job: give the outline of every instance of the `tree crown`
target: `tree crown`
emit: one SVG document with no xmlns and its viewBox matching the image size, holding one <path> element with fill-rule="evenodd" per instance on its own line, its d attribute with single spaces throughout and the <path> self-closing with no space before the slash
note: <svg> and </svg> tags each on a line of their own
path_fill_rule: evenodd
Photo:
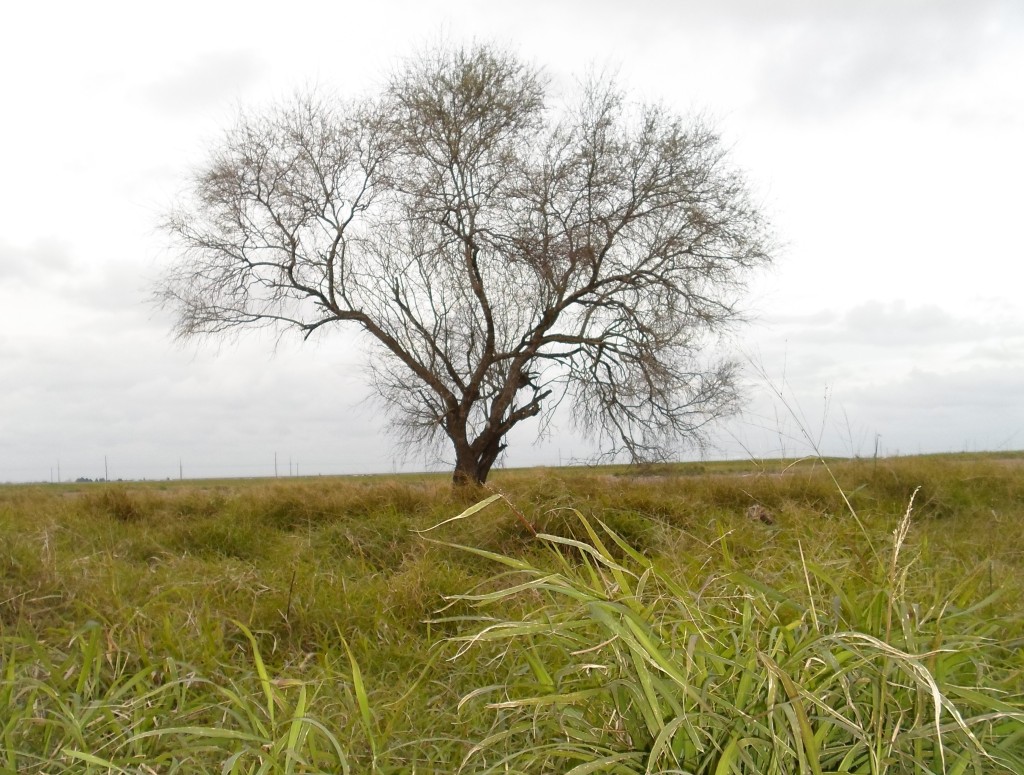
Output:
<svg viewBox="0 0 1024 775">
<path fill-rule="evenodd" d="M 718 136 L 700 120 L 685 120 L 661 106 L 631 105 L 612 82 L 586 81 L 570 106 L 551 106 L 543 74 L 506 52 L 481 46 L 427 53 L 405 65 L 376 99 L 345 103 L 307 95 L 266 112 L 240 118 L 195 178 L 193 197 L 167 220 L 181 250 L 159 286 L 158 298 L 176 311 L 178 336 L 189 337 L 266 324 L 295 329 L 306 335 L 338 322 L 361 327 L 377 351 L 371 358 L 372 381 L 406 439 L 424 444 L 447 438 L 454 446 L 457 478 L 483 482 L 512 427 L 569 401 L 578 427 L 602 439 L 605 450 L 638 460 L 657 457 L 679 438 L 700 441 L 704 424 L 736 407 L 735 366 L 701 361 L 705 344 L 739 318 L 737 304 L 749 271 L 770 261 L 770 234 L 739 173 L 730 166 Z"/>
</svg>

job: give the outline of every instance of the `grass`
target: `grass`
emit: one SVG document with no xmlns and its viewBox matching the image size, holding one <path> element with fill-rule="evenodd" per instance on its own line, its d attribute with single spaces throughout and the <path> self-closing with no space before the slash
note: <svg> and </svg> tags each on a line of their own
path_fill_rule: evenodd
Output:
<svg viewBox="0 0 1024 775">
<path fill-rule="evenodd" d="M 493 484 L 504 495 L 474 510 L 487 494 L 454 494 L 443 477 L 355 478 L 0 487 L 0 772 L 186 773 L 436 772 L 951 773 L 1024 772 L 1024 536 L 1024 455 L 976 455 L 829 462 L 839 489 L 820 461 L 497 472 Z M 772 526 L 745 516 L 754 503 L 772 513 Z"/>
</svg>

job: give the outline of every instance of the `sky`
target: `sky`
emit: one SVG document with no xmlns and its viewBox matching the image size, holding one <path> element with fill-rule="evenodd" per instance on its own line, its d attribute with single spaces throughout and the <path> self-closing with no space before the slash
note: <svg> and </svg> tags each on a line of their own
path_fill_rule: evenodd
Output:
<svg viewBox="0 0 1024 775">
<path fill-rule="evenodd" d="M 345 330 L 311 343 L 259 334 L 184 345 L 172 340 L 170 315 L 148 302 L 155 280 L 171 258 L 169 237 L 158 226 L 239 109 L 268 105 L 310 85 L 353 96 L 374 92 L 403 58 L 438 40 L 497 43 L 543 67 L 557 86 L 592 68 L 612 69 L 633 96 L 711 118 L 772 222 L 780 245 L 774 268 L 755 277 L 743 306 L 751 320 L 722 346 L 744 364 L 745 411 L 714 428 L 709 449 L 678 448 L 679 459 L 823 454 L 858 455 L 1024 449 L 1024 244 L 1019 235 L 1024 155 L 1024 5 L 1017 0 L 597 0 L 309 2 L 58 2 L 12 4 L 0 36 L 0 481 L 275 475 L 302 474 L 365 473 L 446 468 L 447 451 L 410 454 L 396 446 L 369 391 L 361 346 Z M 552 465 L 588 459 L 593 447 L 561 419 L 538 443 L 534 426 L 515 430 L 503 466 Z"/>
</svg>

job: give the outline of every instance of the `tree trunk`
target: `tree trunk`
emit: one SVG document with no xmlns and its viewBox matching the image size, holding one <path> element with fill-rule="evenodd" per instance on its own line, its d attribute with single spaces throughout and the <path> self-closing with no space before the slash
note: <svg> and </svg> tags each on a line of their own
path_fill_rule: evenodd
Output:
<svg viewBox="0 0 1024 775">
<path fill-rule="evenodd" d="M 469 486 L 477 486 L 485 484 L 490 471 L 497 458 L 505 448 L 502 438 L 499 434 L 485 432 L 471 444 L 455 442 L 456 462 L 453 477 L 453 484 L 458 487 Z"/>
<path fill-rule="evenodd" d="M 471 448 L 467 448 L 464 453 L 461 451 L 457 452 L 456 464 L 453 474 L 453 485 L 460 488 L 481 485 L 485 483 L 490 466 L 484 469 L 473 453 Z"/>
</svg>

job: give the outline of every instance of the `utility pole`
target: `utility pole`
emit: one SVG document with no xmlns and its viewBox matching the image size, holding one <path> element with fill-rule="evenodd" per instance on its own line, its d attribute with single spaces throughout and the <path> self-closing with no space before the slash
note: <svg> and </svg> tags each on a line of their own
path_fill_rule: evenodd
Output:
<svg viewBox="0 0 1024 775">
<path fill-rule="evenodd" d="M 108 460 L 106 454 L 104 457 L 104 470 L 105 474 L 104 477 L 104 481 L 109 481 Z"/>
<path fill-rule="evenodd" d="M 61 481 L 60 463 L 58 459 L 57 464 L 57 482 L 60 483 Z"/>
<path fill-rule="evenodd" d="M 275 450 L 274 457 L 274 475 L 276 479 L 278 476 L 278 464 L 277 453 Z"/>
<path fill-rule="evenodd" d="M 179 458 L 179 481 L 183 480 L 183 467 L 181 458 Z"/>
</svg>

